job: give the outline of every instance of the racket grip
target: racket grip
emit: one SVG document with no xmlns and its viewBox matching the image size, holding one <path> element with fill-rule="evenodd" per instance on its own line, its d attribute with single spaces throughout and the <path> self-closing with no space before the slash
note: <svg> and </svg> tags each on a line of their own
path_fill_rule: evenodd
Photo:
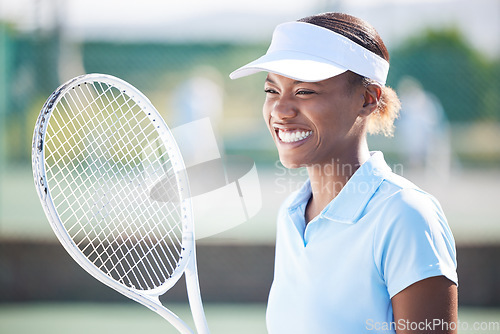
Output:
<svg viewBox="0 0 500 334">
<path fill-rule="evenodd" d="M 171 312 L 167 309 L 162 307 L 153 308 L 147 305 L 146 306 L 148 307 L 164 318 L 182 334 L 194 334 L 193 332 L 185 322 L 181 320 L 178 316 Z M 162 304 L 159 301 L 160 305 Z"/>
<path fill-rule="evenodd" d="M 196 261 L 196 255 L 192 253 L 192 255 L 186 269 L 185 274 L 188 298 L 193 318 L 194 323 L 198 334 L 208 334 L 210 333 L 204 312 L 199 284 Z M 192 252 L 195 252 L 194 248 Z"/>
</svg>

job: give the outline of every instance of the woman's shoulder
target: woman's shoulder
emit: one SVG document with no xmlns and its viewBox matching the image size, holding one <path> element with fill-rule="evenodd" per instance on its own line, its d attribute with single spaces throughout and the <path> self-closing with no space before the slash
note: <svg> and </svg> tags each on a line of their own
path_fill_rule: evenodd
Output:
<svg viewBox="0 0 500 334">
<path fill-rule="evenodd" d="M 444 219 L 444 214 L 441 206 L 436 197 L 421 188 L 409 180 L 397 174 L 392 173 L 384 181 L 380 187 L 377 195 L 374 199 L 380 208 L 384 210 L 388 215 L 396 217 L 404 217 L 412 220 L 423 219 L 427 221 L 432 217 L 438 216 L 440 219 Z"/>
</svg>

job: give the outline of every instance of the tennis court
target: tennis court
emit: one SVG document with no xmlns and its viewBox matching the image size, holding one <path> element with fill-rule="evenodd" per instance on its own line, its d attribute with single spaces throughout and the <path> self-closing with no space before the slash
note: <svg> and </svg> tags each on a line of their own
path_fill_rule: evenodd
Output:
<svg viewBox="0 0 500 334">
<path fill-rule="evenodd" d="M 143 307 L 132 303 L 116 304 L 103 303 L 99 304 L 87 303 L 31 303 L 27 304 L 0 305 L 0 332 L 7 334 L 21 334 L 30 333 L 47 334 L 70 333 L 74 334 L 103 333 L 177 333 L 167 322 L 157 315 Z M 265 324 L 265 304 L 206 304 L 205 309 L 211 332 L 217 334 L 251 334 L 266 333 Z M 462 308 L 459 311 L 459 318 L 462 328 L 458 333 L 498 333 L 500 322 L 500 309 Z M 167 304 L 168 307 L 177 312 L 179 316 L 189 322 L 190 316 L 189 308 L 183 304 Z M 473 329 L 474 324 L 481 326 L 478 331 Z M 471 328 L 465 330 L 466 324 Z"/>
<path fill-rule="evenodd" d="M 4 305 L 0 306 L 0 332 L 5 334 L 10 333 L 14 334 L 33 333 L 45 334 L 68 333 L 77 334 L 100 333 L 178 333 L 168 322 L 146 308 L 132 303 L 116 304 L 40 303 L 26 304 Z M 209 304 L 205 306 L 207 319 L 212 333 L 220 334 L 229 333 L 237 333 L 246 334 L 265 333 L 265 304 Z M 188 305 L 180 304 L 167 304 L 168 307 L 175 311 L 179 316 L 192 326 L 191 315 Z"/>
</svg>

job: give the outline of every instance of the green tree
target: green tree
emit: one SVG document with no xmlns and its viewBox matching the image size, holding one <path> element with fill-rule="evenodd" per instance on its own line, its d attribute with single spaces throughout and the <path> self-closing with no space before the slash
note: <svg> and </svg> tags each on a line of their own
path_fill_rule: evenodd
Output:
<svg viewBox="0 0 500 334">
<path fill-rule="evenodd" d="M 441 102 L 450 121 L 465 122 L 479 120 L 500 120 L 500 100 L 499 95 L 500 89 L 499 62 L 489 61 L 468 43 L 458 29 L 453 29 L 443 30 L 427 30 L 422 34 L 408 40 L 391 53 L 391 74 L 389 78 L 389 84 L 396 88 L 400 80 L 405 76 L 410 76 L 420 81 L 424 88 L 437 96 Z"/>
</svg>

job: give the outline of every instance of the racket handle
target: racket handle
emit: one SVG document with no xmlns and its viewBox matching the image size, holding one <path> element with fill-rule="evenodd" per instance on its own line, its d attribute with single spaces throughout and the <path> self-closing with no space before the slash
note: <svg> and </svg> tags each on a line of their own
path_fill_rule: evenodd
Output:
<svg viewBox="0 0 500 334">
<path fill-rule="evenodd" d="M 192 255 L 186 269 L 185 274 L 188 298 L 192 314 L 196 329 L 198 334 L 210 334 L 204 311 L 202 302 L 197 270 L 196 259 L 196 255 L 192 253 Z M 195 252 L 194 247 L 192 252 Z"/>
<path fill-rule="evenodd" d="M 158 307 L 152 310 L 154 310 L 154 311 L 165 319 L 173 326 L 182 334 L 194 334 L 193 332 L 185 322 L 172 312 L 167 309 L 163 307 Z"/>
<path fill-rule="evenodd" d="M 155 312 L 166 320 L 177 330 L 182 334 L 194 334 L 190 327 L 181 319 L 174 313 L 168 309 L 164 307 L 159 299 L 159 296 L 148 296 L 148 297 L 137 294 L 125 289 L 123 290 L 117 290 L 131 299 L 145 306 L 151 310 Z"/>
</svg>

